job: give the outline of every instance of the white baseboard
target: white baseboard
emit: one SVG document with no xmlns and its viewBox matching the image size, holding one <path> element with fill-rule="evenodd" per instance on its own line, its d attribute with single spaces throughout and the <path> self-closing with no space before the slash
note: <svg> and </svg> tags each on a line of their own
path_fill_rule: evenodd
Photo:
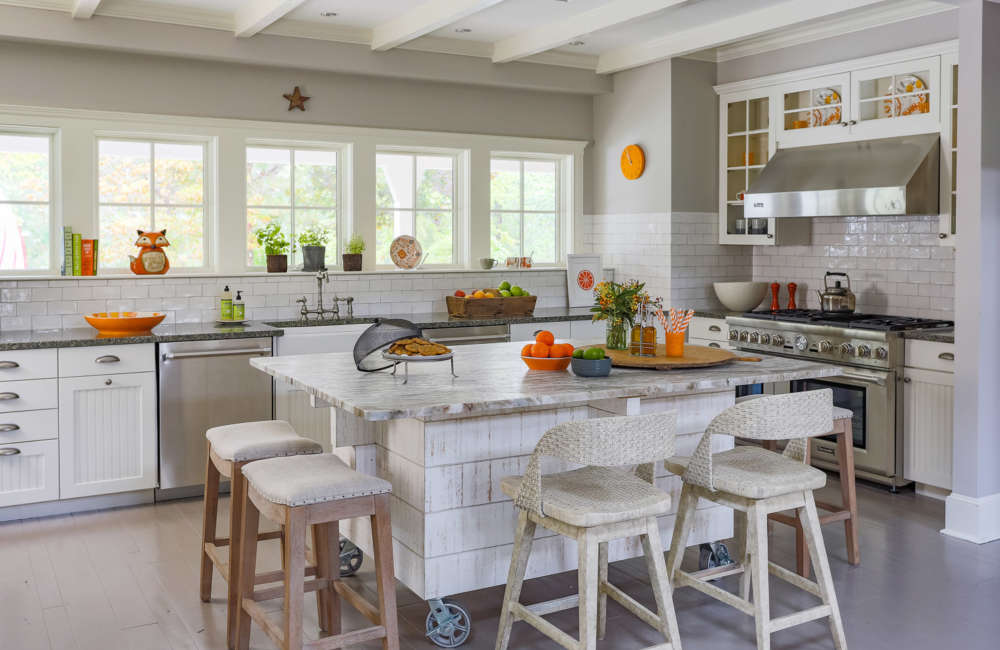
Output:
<svg viewBox="0 0 1000 650">
<path fill-rule="evenodd" d="M 952 492 L 946 499 L 946 526 L 941 532 L 947 535 L 979 544 L 1000 540 L 1000 493 L 990 495 L 983 497 L 970 497 Z"/>
<path fill-rule="evenodd" d="M 0 508 L 0 522 L 51 516 L 152 503 L 154 502 L 154 490 L 149 489 L 129 492 L 36 503 Z"/>
<path fill-rule="evenodd" d="M 918 495 L 923 496 L 941 501 L 946 501 L 947 497 L 951 494 L 951 490 L 930 485 L 921 483 L 915 483 L 915 493 Z"/>
</svg>

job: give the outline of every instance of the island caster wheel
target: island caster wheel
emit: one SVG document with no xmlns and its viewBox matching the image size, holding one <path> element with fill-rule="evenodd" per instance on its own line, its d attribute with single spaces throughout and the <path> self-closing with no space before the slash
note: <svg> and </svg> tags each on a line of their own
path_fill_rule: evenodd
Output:
<svg viewBox="0 0 1000 650">
<path fill-rule="evenodd" d="M 699 554 L 699 569 L 702 570 L 728 565 L 734 563 L 725 544 L 720 543 L 704 543 L 700 545 Z"/>
<path fill-rule="evenodd" d="M 426 635 L 428 639 L 438 646 L 444 648 L 457 648 L 467 641 L 471 633 L 471 618 L 467 610 L 456 602 L 448 600 L 435 599 L 428 601 L 431 610 L 426 618 Z"/>
<path fill-rule="evenodd" d="M 341 539 L 339 543 L 340 571 L 340 577 L 346 577 L 354 575 L 362 566 L 364 556 L 361 550 L 348 540 Z"/>
</svg>

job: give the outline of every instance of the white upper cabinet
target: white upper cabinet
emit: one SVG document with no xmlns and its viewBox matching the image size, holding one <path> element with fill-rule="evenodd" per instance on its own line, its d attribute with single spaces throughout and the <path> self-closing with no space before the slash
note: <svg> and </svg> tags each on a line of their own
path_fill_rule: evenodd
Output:
<svg viewBox="0 0 1000 650">
<path fill-rule="evenodd" d="M 868 68 L 851 73 L 852 91 L 853 95 L 850 124 L 851 136 L 858 139 L 872 139 L 938 131 L 940 127 L 941 88 L 940 83 L 941 56 Z"/>
<path fill-rule="evenodd" d="M 958 120 L 958 54 L 950 54 L 942 57 L 942 83 L 943 89 L 941 115 L 941 202 L 938 237 L 942 245 L 954 246 L 957 233 L 957 162 L 958 140 L 957 136 Z"/>
<path fill-rule="evenodd" d="M 851 76 L 845 73 L 786 84 L 774 90 L 773 95 L 778 103 L 777 138 L 777 146 L 782 148 L 834 142 L 843 140 L 849 127 L 849 119 L 851 87 Z"/>
</svg>

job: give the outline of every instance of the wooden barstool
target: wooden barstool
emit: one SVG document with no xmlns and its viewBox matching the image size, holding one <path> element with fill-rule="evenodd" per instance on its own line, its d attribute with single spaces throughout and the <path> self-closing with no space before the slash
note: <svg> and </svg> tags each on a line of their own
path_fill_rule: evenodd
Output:
<svg viewBox="0 0 1000 650">
<path fill-rule="evenodd" d="M 834 428 L 830 435 L 836 436 L 836 444 L 842 502 L 840 506 L 817 500 L 816 507 L 829 513 L 819 517 L 820 525 L 844 521 L 848 562 L 855 566 L 860 564 L 860 551 L 858 535 L 858 517 L 855 470 L 853 450 L 853 411 L 835 406 L 833 410 Z M 801 519 L 799 514 L 773 513 L 769 516 L 770 520 L 791 526 L 796 529 L 796 570 L 802 576 L 807 578 L 811 575 L 810 557 Z M 776 443 L 768 440 L 763 446 L 772 450 L 776 450 Z M 807 464 L 810 460 L 810 445 L 805 450 Z"/>
<path fill-rule="evenodd" d="M 251 624 L 254 620 L 281 650 L 341 648 L 381 638 L 383 650 L 398 650 L 399 646 L 393 563 L 389 495 L 392 486 L 387 481 L 357 472 L 331 453 L 263 460 L 248 464 L 241 469 L 247 483 L 243 498 L 241 533 L 242 537 L 238 569 L 239 578 L 237 648 L 249 649 Z M 339 578 L 339 520 L 370 516 L 379 604 L 375 606 Z M 261 514 L 282 526 L 284 534 L 283 585 L 255 591 L 256 560 L 259 519 Z M 320 628 L 332 636 L 304 644 L 302 614 L 305 591 L 317 591 Z M 341 596 L 371 622 L 373 626 L 345 633 L 341 632 L 340 600 Z M 315 578 L 305 582 L 305 538 L 307 525 L 312 525 L 316 560 Z M 282 623 L 273 622 L 258 602 L 284 597 Z"/>
<path fill-rule="evenodd" d="M 275 420 L 244 423 L 214 427 L 206 432 L 208 447 L 204 496 L 200 597 L 203 602 L 210 602 L 213 577 L 213 565 L 228 584 L 227 647 L 234 647 L 237 610 L 232 604 L 238 594 L 238 584 L 233 575 L 234 559 L 238 558 L 240 542 L 240 527 L 245 480 L 241 470 L 248 463 L 272 457 L 322 453 L 321 445 L 309 439 L 299 436 L 287 422 Z M 220 478 L 230 479 L 231 486 L 230 534 L 228 538 L 217 536 L 217 516 Z M 280 531 L 258 534 L 257 540 L 276 539 L 281 537 Z M 258 577 L 261 582 L 276 581 L 280 576 L 265 574 Z M 229 561 L 219 552 L 224 546 L 229 546 Z"/>
</svg>

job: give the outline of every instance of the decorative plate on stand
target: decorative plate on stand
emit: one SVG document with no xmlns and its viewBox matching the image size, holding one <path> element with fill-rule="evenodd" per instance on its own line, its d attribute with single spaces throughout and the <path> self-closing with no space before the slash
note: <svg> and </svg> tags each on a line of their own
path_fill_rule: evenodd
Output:
<svg viewBox="0 0 1000 650">
<path fill-rule="evenodd" d="M 408 235 L 402 235 L 397 237 L 391 242 L 390 249 L 390 256 L 394 264 L 401 269 L 410 270 L 417 268 L 423 259 L 423 252 L 422 247 L 418 241 L 412 236 Z"/>
</svg>

